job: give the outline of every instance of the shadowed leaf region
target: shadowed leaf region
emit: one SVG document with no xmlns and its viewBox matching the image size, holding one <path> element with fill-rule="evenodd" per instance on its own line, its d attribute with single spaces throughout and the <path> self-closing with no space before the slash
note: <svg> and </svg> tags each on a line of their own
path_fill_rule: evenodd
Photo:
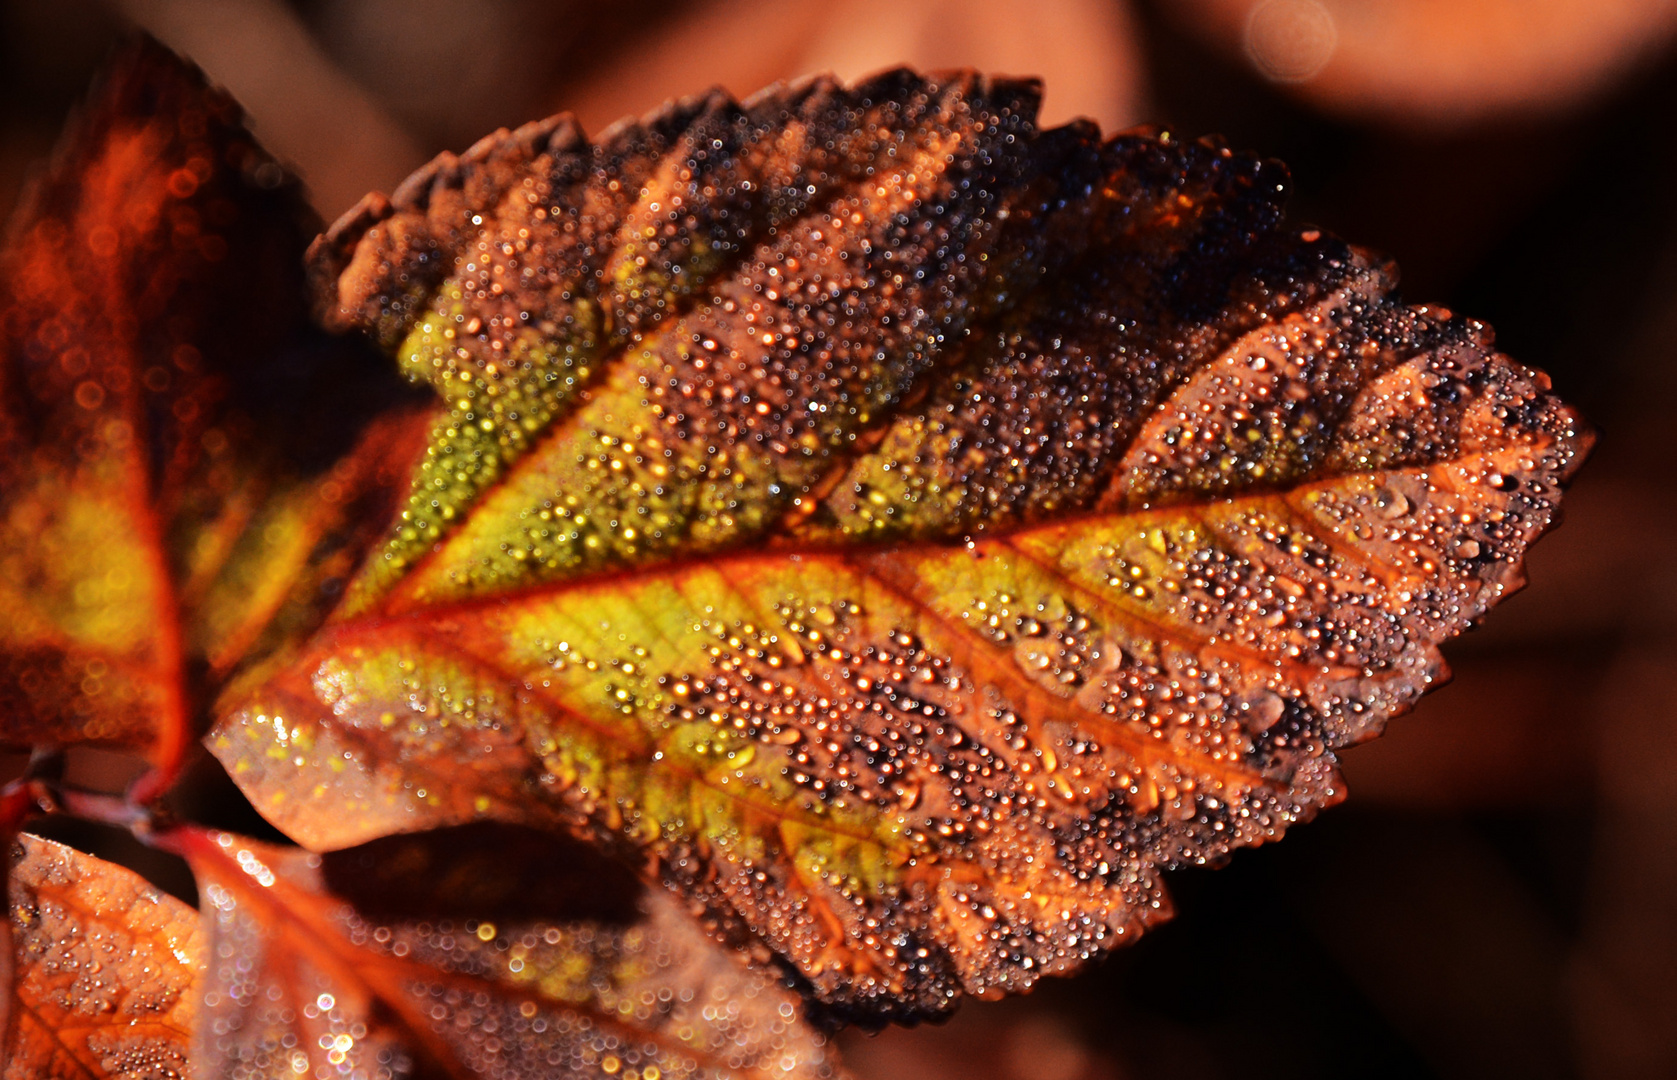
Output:
<svg viewBox="0 0 1677 1080">
<path fill-rule="evenodd" d="M 184 836 L 178 846 L 199 876 L 206 905 L 206 932 L 215 956 L 206 976 L 206 1022 L 199 1029 L 194 1065 L 214 1075 L 365 1075 L 373 1079 L 442 1073 L 463 1079 L 561 1075 L 689 1080 L 768 1077 L 799 1080 L 837 1075 L 823 1039 L 802 1023 L 802 1004 L 765 972 L 746 969 L 743 959 L 709 939 L 675 899 L 659 892 L 637 909 L 634 881 L 584 846 L 515 829 L 473 827 L 390 839 L 322 857 L 214 832 Z"/>
</svg>

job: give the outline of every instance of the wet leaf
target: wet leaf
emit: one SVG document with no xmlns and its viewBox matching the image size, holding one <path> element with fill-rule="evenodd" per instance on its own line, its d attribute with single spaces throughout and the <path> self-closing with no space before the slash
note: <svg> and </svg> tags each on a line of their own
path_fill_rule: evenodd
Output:
<svg viewBox="0 0 1677 1080">
<path fill-rule="evenodd" d="M 1088 125 L 1037 131 L 1034 85 L 893 73 L 847 91 L 822 80 L 736 104 L 714 94 L 586 141 L 563 119 L 499 134 L 363 204 L 316 245 L 314 263 L 329 320 L 367 329 L 445 400 L 400 519 L 306 653 L 266 685 L 228 698 L 210 744 L 264 814 L 306 845 L 324 849 L 477 817 L 556 824 L 644 852 L 667 884 L 707 905 L 723 932 L 762 939 L 830 1006 L 874 1015 L 938 1013 L 959 994 L 1015 991 L 1129 938 L 1167 911 L 1158 874 L 1268 840 L 1342 797 L 1335 752 L 1374 733 L 1446 675 L 1437 647 L 1520 584 L 1524 549 L 1548 524 L 1590 437 L 1541 376 L 1497 353 L 1484 326 L 1394 299 L 1391 268 L 1327 236 L 1281 226 L 1281 167 L 1159 132 L 1102 139 Z"/>
<path fill-rule="evenodd" d="M 309 330 L 299 260 L 313 225 L 295 183 L 245 132 L 238 107 L 192 68 L 156 45 L 130 49 L 92 99 L 49 171 L 19 211 L 0 259 L 0 639 L 0 745 L 19 747 L 95 742 L 149 751 L 160 765 L 175 762 L 194 734 L 196 710 L 229 673 L 317 624 L 388 512 L 384 505 L 417 447 L 395 414 L 371 419 L 402 395 L 377 358 Z"/>
<path fill-rule="evenodd" d="M 181 843 L 201 882 L 213 955 L 194 1061 L 204 1075 L 406 1075 L 430 1066 L 459 1077 L 579 1076 L 661 1078 L 831 1077 L 835 1068 L 821 1038 L 802 1023 L 797 998 L 708 938 L 674 899 L 661 893 L 645 898 L 645 915 L 638 913 L 634 880 L 582 845 L 516 830 L 473 827 L 382 841 L 321 857 L 223 834 L 195 833 Z"/>
<path fill-rule="evenodd" d="M 21 835 L 10 849 L 9 914 L 15 961 L 15 983 L 4 1069 L 5 1080 L 179 1080 L 187 1074 L 187 1057 L 198 1006 L 196 986 L 205 962 L 205 946 L 197 915 L 190 907 L 156 890 L 131 871 L 35 836 Z"/>
</svg>

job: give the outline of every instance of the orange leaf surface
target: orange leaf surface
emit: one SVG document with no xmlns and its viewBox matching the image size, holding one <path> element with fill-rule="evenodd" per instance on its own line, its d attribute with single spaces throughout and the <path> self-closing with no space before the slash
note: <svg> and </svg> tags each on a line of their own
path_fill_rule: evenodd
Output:
<svg viewBox="0 0 1677 1080">
<path fill-rule="evenodd" d="M 196 911 L 157 890 L 130 871 L 35 836 L 21 835 L 10 849 L 9 916 L 15 967 L 3 1076 L 8 1080 L 133 1080 L 183 1077 L 198 1009 L 197 983 L 205 964 L 205 946 Z"/>
<path fill-rule="evenodd" d="M 172 766 L 191 742 L 204 701 L 231 671 L 317 624 L 386 514 L 387 489 L 402 482 L 414 446 L 397 418 L 368 421 L 392 396 L 393 379 L 357 350 L 328 344 L 308 328 L 299 260 L 313 225 L 295 183 L 250 139 L 236 105 L 175 56 L 149 44 L 129 51 L 93 98 L 49 171 L 20 209 L 0 258 L 0 623 L 0 745 L 23 747 L 95 742 L 147 751 L 159 765 Z"/>
<path fill-rule="evenodd" d="M 1446 675 L 1437 647 L 1520 584 L 1523 551 L 1547 525 L 1590 436 L 1538 374 L 1497 353 L 1484 326 L 1393 298 L 1391 269 L 1331 238 L 1281 226 L 1281 166 L 1157 132 L 1103 139 L 1088 124 L 1038 131 L 1035 85 L 891 73 L 850 89 L 819 80 L 736 104 L 713 93 L 587 141 L 563 119 L 498 134 L 366 202 L 319 241 L 312 258 L 329 321 L 366 328 L 444 397 L 401 515 L 322 630 L 283 672 L 225 696 L 210 745 L 269 820 L 318 850 L 481 817 L 569 827 L 645 854 L 665 881 L 780 955 L 828 1005 L 877 1015 L 938 1013 L 960 994 L 1016 991 L 1129 938 L 1167 911 L 1159 871 L 1265 841 L 1342 797 L 1335 752 L 1374 733 Z"/>
<path fill-rule="evenodd" d="M 802 1024 L 797 997 L 706 936 L 671 897 L 652 895 L 638 914 L 633 879 L 584 847 L 519 830 L 471 828 L 386 840 L 322 857 L 220 834 L 192 833 L 179 841 L 201 882 L 212 957 L 205 988 L 205 1010 L 193 1061 L 204 1075 L 409 1075 L 426 1062 L 461 1078 L 559 1075 L 688 1078 L 832 1076 L 835 1068 L 821 1038 Z"/>
</svg>

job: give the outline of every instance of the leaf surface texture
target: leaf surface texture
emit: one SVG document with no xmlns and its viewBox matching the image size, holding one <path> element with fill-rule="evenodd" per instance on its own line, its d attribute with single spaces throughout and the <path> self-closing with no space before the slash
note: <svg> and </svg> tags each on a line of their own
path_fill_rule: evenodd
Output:
<svg viewBox="0 0 1677 1080">
<path fill-rule="evenodd" d="M 1446 674 L 1437 647 L 1522 582 L 1520 563 L 1590 441 L 1581 421 L 1475 323 L 1395 299 L 1390 268 L 1331 237 L 1282 225 L 1282 167 L 1165 133 L 1035 128 L 1035 85 L 894 72 L 849 89 L 818 80 L 737 103 L 714 94 L 586 140 L 563 119 L 501 133 L 419 172 L 390 199 L 372 196 L 315 244 L 311 268 L 328 322 L 364 328 L 442 396 L 403 509 L 324 627 L 282 671 L 224 696 L 210 745 L 263 813 L 306 846 L 331 850 L 393 833 L 489 819 L 568 828 L 649 859 L 664 882 L 704 904 L 725 935 L 766 942 L 829 1007 L 871 1015 L 938 1014 L 959 995 L 1017 991 L 1133 936 L 1168 910 L 1158 874 L 1267 840 L 1342 797 L 1335 752 L 1380 730 Z"/>
<path fill-rule="evenodd" d="M 8 905 L 14 964 L 4 1074 L 6 1080 L 143 1080 L 184 1077 L 199 1003 L 197 992 L 207 953 L 196 911 L 155 889 L 133 872 L 44 839 L 22 833 L 11 846 Z"/>
</svg>

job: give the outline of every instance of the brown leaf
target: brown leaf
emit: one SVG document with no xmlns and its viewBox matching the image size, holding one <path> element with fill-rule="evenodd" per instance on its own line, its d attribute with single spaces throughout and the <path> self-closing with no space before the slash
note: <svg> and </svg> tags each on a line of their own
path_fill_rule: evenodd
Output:
<svg viewBox="0 0 1677 1080">
<path fill-rule="evenodd" d="M 1589 437 L 1539 375 L 1495 352 L 1483 326 L 1391 298 L 1391 269 L 1330 238 L 1280 227 L 1281 167 L 1160 133 L 1101 138 L 1088 126 L 1037 131 L 1032 85 L 893 73 L 848 90 L 821 80 L 736 104 L 712 94 L 587 142 L 562 118 L 491 137 L 348 216 L 315 249 L 330 319 L 368 328 L 446 399 L 401 519 L 306 654 L 266 686 L 229 698 L 211 745 L 266 816 L 317 849 L 477 817 L 571 826 L 653 856 L 663 879 L 788 960 L 826 1003 L 873 1014 L 937 1013 L 959 994 L 1015 991 L 1133 936 L 1166 910 L 1158 871 L 1265 841 L 1342 796 L 1334 751 L 1371 735 L 1446 674 L 1437 647 L 1519 583 L 1522 552 L 1545 527 Z"/>
<path fill-rule="evenodd" d="M 177 57 L 145 43 L 119 61 L 17 218 L 0 259 L 0 555 L 0 745 L 19 747 L 95 742 L 148 751 L 157 763 L 172 767 L 192 738 L 202 700 L 231 672 L 317 624 L 387 511 L 383 504 L 416 448 L 398 415 L 368 420 L 396 396 L 391 379 L 357 349 L 327 342 L 307 328 L 298 260 L 312 223 L 294 182 L 247 135 L 237 106 Z"/>
<path fill-rule="evenodd" d="M 672 897 L 651 895 L 637 914 L 634 881 L 585 847 L 512 829 L 476 827 L 382 841 L 321 858 L 224 834 L 193 833 L 179 843 L 200 878 L 213 954 L 194 1062 L 206 1075 L 360 1073 L 399 1077 L 428 1064 L 462 1077 L 557 1075 L 648 1078 L 831 1077 L 835 1069 L 821 1038 L 801 1023 L 797 998 L 705 937 Z"/>
<path fill-rule="evenodd" d="M 178 1080 L 188 1074 L 187 1054 L 199 1002 L 195 986 L 205 963 L 205 947 L 196 912 L 183 903 L 157 891 L 132 872 L 44 839 L 22 834 L 11 847 L 9 914 L 15 959 L 11 1027 L 5 1051 L 4 1080 Z"/>
</svg>

